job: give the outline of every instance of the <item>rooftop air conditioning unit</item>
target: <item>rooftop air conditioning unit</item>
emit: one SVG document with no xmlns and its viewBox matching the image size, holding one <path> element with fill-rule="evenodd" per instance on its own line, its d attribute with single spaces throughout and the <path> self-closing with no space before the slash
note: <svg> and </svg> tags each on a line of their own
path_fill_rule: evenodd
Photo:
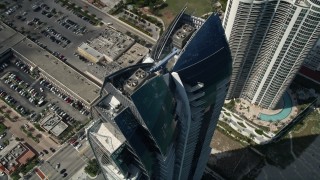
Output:
<svg viewBox="0 0 320 180">
<path fill-rule="evenodd" d="M 134 79 L 130 78 L 129 78 L 126 83 L 129 87 L 136 87 L 138 85 L 138 81 Z"/>
<path fill-rule="evenodd" d="M 135 76 L 140 79 L 144 79 L 146 76 L 147 75 L 146 72 L 140 69 L 135 72 Z"/>
<path fill-rule="evenodd" d="M 177 31 L 176 37 L 179 38 L 180 38 L 181 34 L 180 30 L 178 33 Z"/>
<path fill-rule="evenodd" d="M 127 93 L 132 94 L 136 88 L 142 84 L 143 84 L 143 82 L 147 79 L 148 75 L 148 73 L 141 69 L 139 69 L 135 71 L 128 79 L 124 85 L 123 88 Z"/>
<path fill-rule="evenodd" d="M 185 38 L 186 36 L 186 34 L 184 33 L 182 33 L 180 34 L 179 35 L 180 38 Z"/>
</svg>

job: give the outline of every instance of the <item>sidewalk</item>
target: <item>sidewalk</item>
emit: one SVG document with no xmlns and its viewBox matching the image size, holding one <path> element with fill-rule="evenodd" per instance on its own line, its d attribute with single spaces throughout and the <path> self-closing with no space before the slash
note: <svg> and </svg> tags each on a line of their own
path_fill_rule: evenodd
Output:
<svg viewBox="0 0 320 180">
<path fill-rule="evenodd" d="M 87 175 L 84 171 L 85 166 L 84 166 L 80 169 L 79 170 L 79 171 L 73 175 L 70 179 L 73 180 L 88 180 L 92 179 L 87 176 Z"/>
</svg>

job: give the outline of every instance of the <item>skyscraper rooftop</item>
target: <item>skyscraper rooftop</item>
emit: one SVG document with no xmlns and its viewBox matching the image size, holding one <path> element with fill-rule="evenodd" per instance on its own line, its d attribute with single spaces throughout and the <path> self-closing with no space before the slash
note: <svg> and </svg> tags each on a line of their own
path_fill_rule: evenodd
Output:
<svg viewBox="0 0 320 180">
<path fill-rule="evenodd" d="M 106 178 L 117 179 L 129 178 L 134 179 L 153 179 L 157 178 L 168 179 L 200 179 L 203 172 L 211 150 L 210 143 L 228 87 L 231 70 L 231 57 L 230 52 L 219 17 L 214 15 L 205 20 L 185 14 L 183 9 L 158 42 L 148 58 L 153 62 L 134 65 L 122 69 L 112 74 L 106 78 L 101 92 L 100 99 L 93 108 L 93 112 L 96 118 L 96 122 L 88 132 L 89 141 L 102 168 Z M 184 28 L 191 29 L 185 35 L 181 41 L 176 41 L 177 35 L 183 33 Z"/>
</svg>

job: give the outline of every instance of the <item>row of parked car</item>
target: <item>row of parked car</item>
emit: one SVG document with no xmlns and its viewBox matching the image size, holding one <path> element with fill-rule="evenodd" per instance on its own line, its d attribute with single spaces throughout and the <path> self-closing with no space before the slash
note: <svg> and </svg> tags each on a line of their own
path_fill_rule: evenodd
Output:
<svg viewBox="0 0 320 180">
<path fill-rule="evenodd" d="M 74 100 L 70 97 L 61 92 L 58 88 L 54 87 L 51 83 L 43 79 L 40 79 L 40 85 L 42 85 L 54 94 L 55 94 L 60 98 L 64 100 L 65 102 L 69 104 L 76 109 L 82 114 L 87 116 L 89 113 L 84 107 L 83 103 L 79 102 L 81 101 L 76 101 Z"/>
<path fill-rule="evenodd" d="M 70 30 L 74 33 L 78 35 L 82 35 L 87 32 L 86 28 L 84 26 L 82 27 L 73 21 L 69 19 L 65 19 L 64 17 L 60 19 L 59 18 L 58 23 L 65 28 Z"/>
<path fill-rule="evenodd" d="M 30 74 L 30 67 L 29 66 L 25 64 L 20 61 L 18 61 L 14 64 L 18 67 L 24 72 L 28 74 Z"/>
<path fill-rule="evenodd" d="M 8 66 L 8 64 L 6 63 L 4 63 L 0 65 L 0 72 L 7 68 Z"/>
<path fill-rule="evenodd" d="M 6 91 L 0 89 L 0 96 L 8 103 L 12 106 L 14 107 L 14 109 L 22 115 L 29 115 L 30 113 L 30 111 L 26 108 L 21 105 L 18 105 L 16 100 L 11 96 L 6 93 L 8 92 L 4 92 Z"/>
<path fill-rule="evenodd" d="M 55 51 L 55 52 L 52 53 L 53 55 L 59 59 L 64 62 L 68 60 L 67 59 L 64 55 L 60 53 Z"/>
<path fill-rule="evenodd" d="M 60 107 L 53 103 L 49 103 L 47 107 L 54 112 L 60 117 L 61 117 L 63 121 L 67 123 L 72 125 L 73 124 L 76 122 L 74 118 L 72 117 L 60 108 Z"/>
<path fill-rule="evenodd" d="M 60 33 L 56 31 L 56 30 L 51 27 L 47 27 L 46 29 L 41 31 L 42 34 L 47 37 L 50 38 L 51 41 L 56 43 L 56 44 L 60 45 L 65 48 L 67 45 L 71 43 L 71 41 Z"/>
<path fill-rule="evenodd" d="M 0 96 L 8 103 L 12 105 L 16 104 L 17 102 L 12 96 L 8 95 L 5 91 L 0 89 Z"/>
<path fill-rule="evenodd" d="M 6 15 L 10 15 L 16 11 L 18 9 L 22 7 L 21 5 L 16 5 L 8 9 L 7 10 L 5 13 Z"/>
<path fill-rule="evenodd" d="M 7 77 L 6 78 L 5 83 L 10 84 L 10 88 L 14 89 L 16 91 L 22 96 L 28 99 L 29 101 L 30 102 L 37 106 L 40 106 L 44 104 L 45 102 L 45 97 L 46 96 L 42 95 L 34 89 L 33 88 L 29 88 L 29 84 L 22 80 L 16 75 L 10 72 L 9 72 Z"/>
</svg>

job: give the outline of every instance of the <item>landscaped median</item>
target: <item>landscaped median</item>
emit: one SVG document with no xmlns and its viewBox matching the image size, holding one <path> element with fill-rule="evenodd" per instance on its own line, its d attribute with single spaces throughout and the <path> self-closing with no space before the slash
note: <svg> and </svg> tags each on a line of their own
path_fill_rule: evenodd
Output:
<svg viewBox="0 0 320 180">
<path fill-rule="evenodd" d="M 40 142 L 39 138 L 40 139 L 42 135 L 41 134 L 37 134 L 35 137 L 32 133 L 33 130 L 34 132 L 34 129 L 33 128 L 29 128 L 28 131 L 25 126 L 21 126 L 20 128 L 27 136 L 28 137 L 32 139 L 36 142 L 39 143 Z"/>
<path fill-rule="evenodd" d="M 136 25 L 137 23 L 130 19 L 126 19 L 123 17 L 119 17 L 118 19 L 124 22 L 140 31 L 146 34 L 151 37 L 152 37 L 152 34 L 149 32 L 143 29 Z"/>
<path fill-rule="evenodd" d="M 60 2 L 62 7 L 66 7 L 69 10 L 73 10 L 76 15 L 81 16 L 88 18 L 89 18 L 89 22 L 90 24 L 98 26 L 104 24 L 102 23 L 100 18 L 97 18 L 95 14 L 90 14 L 89 11 L 85 10 L 82 8 L 78 6 L 74 3 L 73 3 L 68 0 L 55 0 L 57 3 L 58 1 Z"/>
</svg>

